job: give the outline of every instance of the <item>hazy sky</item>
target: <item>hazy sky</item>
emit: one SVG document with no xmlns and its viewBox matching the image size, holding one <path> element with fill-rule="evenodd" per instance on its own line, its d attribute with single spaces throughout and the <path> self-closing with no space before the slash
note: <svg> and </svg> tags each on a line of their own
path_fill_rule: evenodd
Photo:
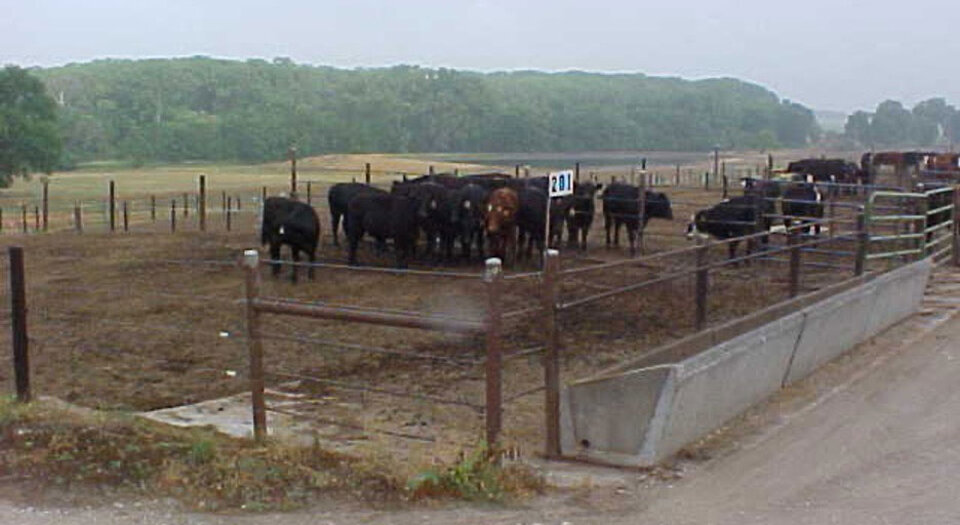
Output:
<svg viewBox="0 0 960 525">
<path fill-rule="evenodd" d="M 839 110 L 872 109 L 885 98 L 897 99 L 908 105 L 938 95 L 960 106 L 960 0 L 894 2 L 889 0 L 663 0 L 655 2 L 618 0 L 409 0 L 289 0 L 282 2 L 227 0 L 0 0 L 0 64 L 52 66 L 107 57 L 126 58 L 204 55 L 231 58 L 288 56 L 296 62 L 346 67 L 406 64 L 487 71 L 520 69 L 636 72 L 690 78 L 729 76 L 756 82 L 812 108 Z"/>
</svg>

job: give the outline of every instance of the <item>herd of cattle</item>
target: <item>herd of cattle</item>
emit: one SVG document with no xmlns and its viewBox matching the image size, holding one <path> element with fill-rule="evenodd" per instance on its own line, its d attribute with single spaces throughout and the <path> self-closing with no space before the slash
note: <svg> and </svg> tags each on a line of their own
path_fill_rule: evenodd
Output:
<svg viewBox="0 0 960 525">
<path fill-rule="evenodd" d="M 651 218 L 673 219 L 672 203 L 666 194 L 623 182 L 600 183 L 595 181 L 575 182 L 573 195 L 548 199 L 547 177 L 516 178 L 496 173 L 459 176 L 438 173 L 395 182 L 389 191 L 358 182 L 334 184 L 327 193 L 334 245 L 340 246 L 339 231 L 342 223 L 348 246 L 350 265 L 358 265 L 358 247 L 364 235 L 374 238 L 376 253 L 385 253 L 388 240 L 392 240 L 396 266 L 403 269 L 414 254 L 420 237 L 425 238 L 425 255 L 434 260 L 454 261 L 456 244 L 459 240 L 461 257 L 469 260 L 472 254 L 500 257 L 507 265 L 542 252 L 546 244 L 559 246 L 565 227 L 569 247 L 586 251 L 587 239 L 596 211 L 596 200 L 601 200 L 607 246 L 618 245 L 621 227 L 625 227 L 631 253 L 635 254 L 637 238 Z M 833 192 L 851 182 L 864 184 L 869 170 L 846 161 L 830 159 L 809 159 L 790 163 L 788 170 L 793 175 L 787 180 L 744 179 L 744 195 L 727 199 L 694 214 L 687 228 L 688 239 L 699 233 L 724 240 L 769 231 L 777 217 L 789 228 L 795 221 L 807 224 L 803 232 L 820 234 L 818 219 L 824 217 L 823 188 Z M 313 263 L 320 234 L 320 222 L 314 209 L 306 203 L 283 197 L 269 197 L 263 206 L 262 243 L 270 245 L 270 259 L 279 261 L 281 244 L 289 245 L 295 262 L 302 251 Z M 736 257 L 737 242 L 729 243 L 730 257 Z M 281 266 L 274 262 L 273 273 L 278 274 Z"/>
</svg>

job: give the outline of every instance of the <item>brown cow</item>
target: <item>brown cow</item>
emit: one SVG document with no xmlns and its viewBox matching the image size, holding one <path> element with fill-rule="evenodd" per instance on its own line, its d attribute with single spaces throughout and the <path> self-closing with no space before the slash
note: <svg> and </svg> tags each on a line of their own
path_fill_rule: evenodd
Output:
<svg viewBox="0 0 960 525">
<path fill-rule="evenodd" d="M 491 192 L 486 201 L 485 229 L 489 247 L 492 255 L 501 259 L 505 265 L 511 264 L 516 252 L 517 228 L 516 220 L 520 205 L 519 198 L 516 192 L 509 188 L 500 188 Z"/>
</svg>

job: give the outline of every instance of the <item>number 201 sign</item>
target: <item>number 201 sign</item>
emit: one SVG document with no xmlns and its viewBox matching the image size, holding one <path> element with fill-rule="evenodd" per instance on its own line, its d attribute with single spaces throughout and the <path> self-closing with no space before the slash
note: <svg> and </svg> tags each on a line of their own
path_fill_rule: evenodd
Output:
<svg viewBox="0 0 960 525">
<path fill-rule="evenodd" d="M 573 171 L 567 171 L 553 172 L 549 174 L 549 197 L 555 197 L 573 194 Z"/>
</svg>

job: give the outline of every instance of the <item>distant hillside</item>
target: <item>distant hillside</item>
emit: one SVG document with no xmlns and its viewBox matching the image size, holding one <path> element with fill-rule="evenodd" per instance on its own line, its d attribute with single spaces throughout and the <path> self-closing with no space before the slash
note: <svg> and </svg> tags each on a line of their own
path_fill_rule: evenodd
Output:
<svg viewBox="0 0 960 525">
<path fill-rule="evenodd" d="M 338 152 L 448 152 L 614 150 L 710 150 L 716 143 L 725 148 L 763 148 L 803 146 L 820 133 L 811 110 L 784 100 L 763 87 L 733 79 L 688 80 L 631 74 L 611 74 L 518 72 L 482 73 L 408 66 L 352 70 L 300 65 L 285 59 L 233 61 L 196 57 L 183 59 L 104 60 L 35 71 L 61 105 L 61 124 L 69 161 L 124 158 L 142 161 L 222 160 L 259 161 L 280 158 L 293 142 L 304 155 Z"/>
<path fill-rule="evenodd" d="M 843 133 L 848 114 L 839 111 L 821 110 L 814 110 L 814 114 L 819 127 L 824 131 L 829 131 L 839 133 Z"/>
</svg>

